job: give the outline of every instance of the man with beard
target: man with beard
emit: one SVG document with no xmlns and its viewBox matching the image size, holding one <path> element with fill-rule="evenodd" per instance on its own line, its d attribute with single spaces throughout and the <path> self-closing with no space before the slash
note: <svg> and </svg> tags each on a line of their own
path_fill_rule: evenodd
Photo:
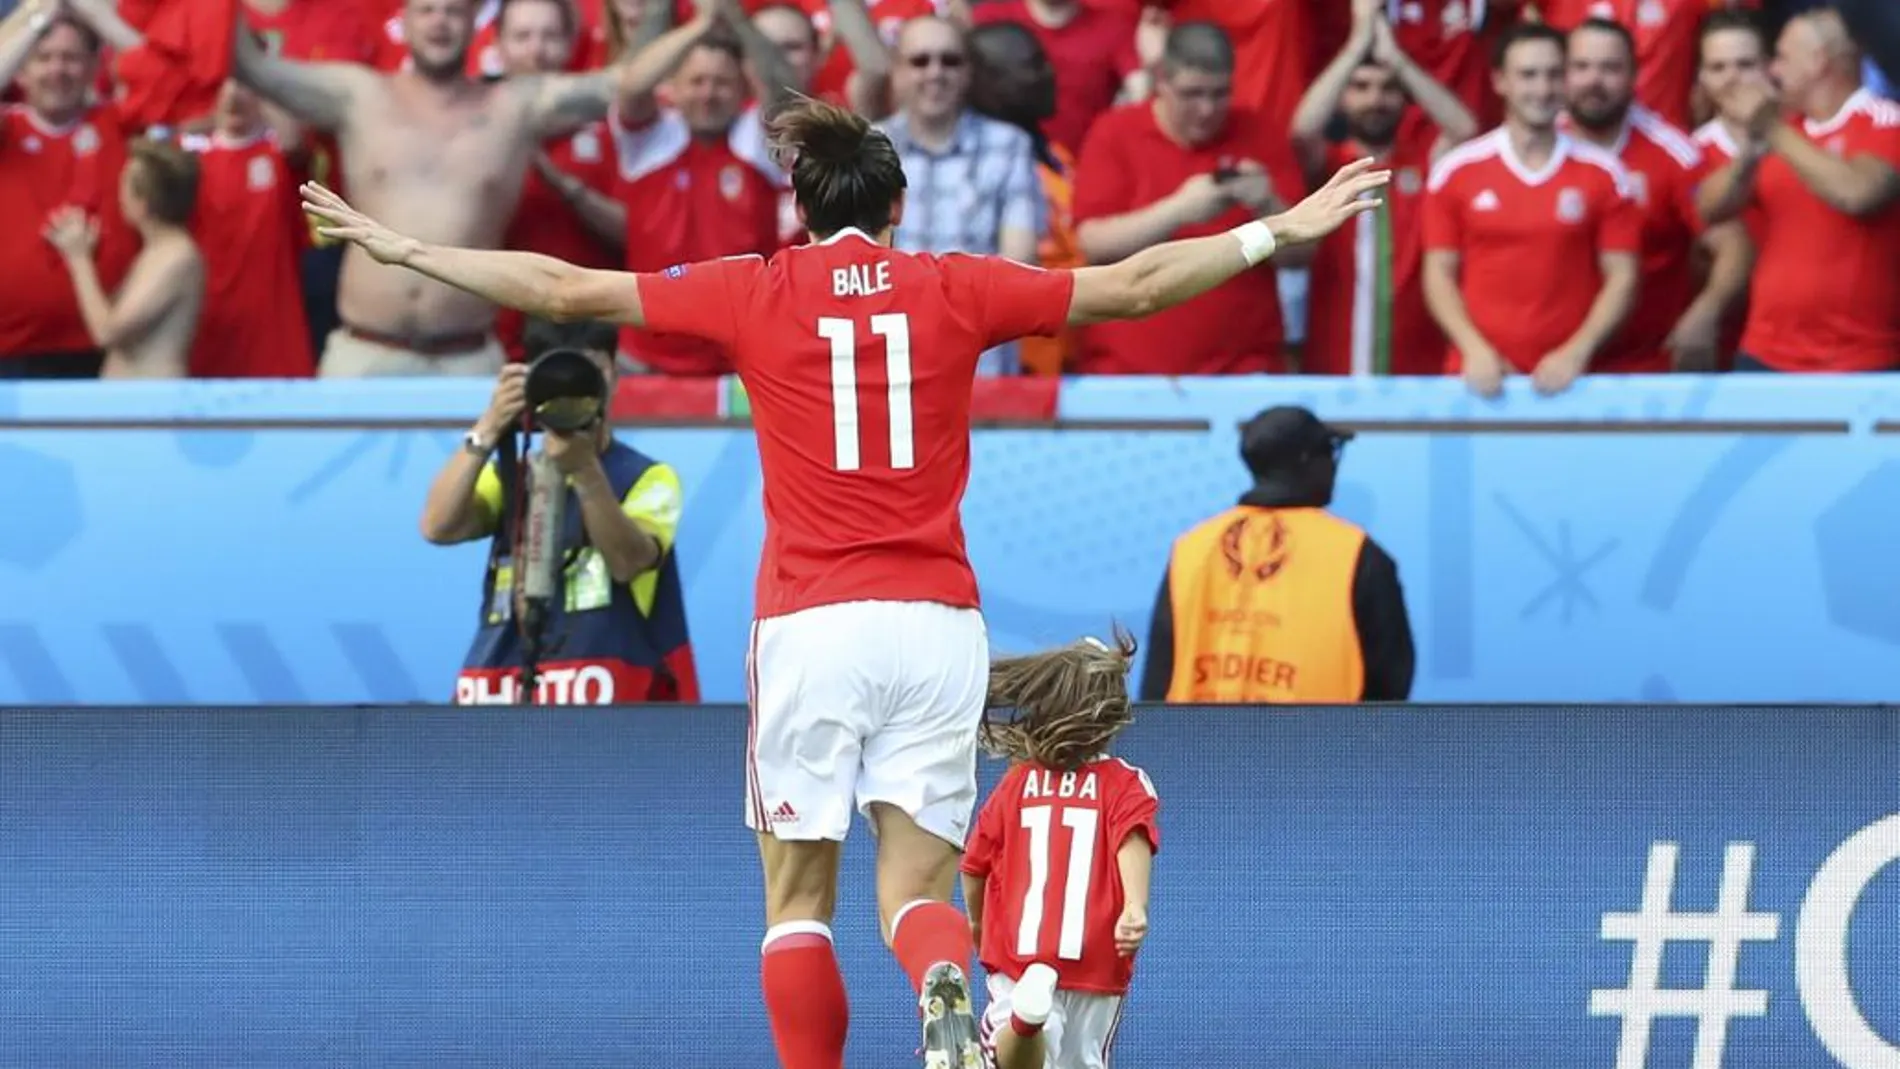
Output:
<svg viewBox="0 0 1900 1069">
<path fill-rule="evenodd" d="M 1699 238 L 1711 254 L 1707 282 L 1698 293 L 1691 259 L 1701 225 L 1693 200 L 1702 168 L 1701 153 L 1687 135 L 1654 112 L 1635 102 L 1636 53 L 1633 35 L 1619 23 L 1596 18 L 1585 20 L 1569 35 L 1566 80 L 1568 132 L 1616 156 L 1630 175 L 1642 220 L 1642 257 L 1638 298 L 1626 324 L 1593 362 L 1593 370 L 1608 373 L 1650 373 L 1670 370 L 1713 370 L 1723 317 L 1747 287 L 1753 250 L 1739 221 L 1710 226 Z"/>
<path fill-rule="evenodd" d="M 1506 32 L 1494 61 L 1494 85 L 1505 103 L 1505 125 L 1444 155 L 1430 174 L 1425 215 L 1425 287 L 1428 306 L 1451 343 L 1447 368 L 1481 396 L 1496 396 L 1511 370 L 1530 374 L 1539 393 L 1554 394 L 1565 390 L 1585 371 L 1622 323 L 1634 303 L 1641 224 L 1626 171 L 1614 157 L 1559 131 L 1566 48 L 1563 34 L 1546 26 L 1525 23 Z"/>
<path fill-rule="evenodd" d="M 469 78 L 464 71 L 474 28 L 474 0 L 407 0 L 403 16 L 411 67 L 385 75 L 355 64 L 297 62 L 269 55 L 247 33 L 238 36 L 237 78 L 302 121 L 338 137 L 344 180 L 355 197 L 376 212 L 437 240 L 487 248 L 498 247 L 517 203 L 530 160 L 547 138 L 605 116 L 618 71 L 516 78 L 490 84 Z M 352 249 L 346 255 L 337 293 L 341 326 L 327 338 L 320 371 L 327 376 L 394 375 L 493 375 L 503 363 L 503 351 L 493 334 L 494 306 L 444 285 L 403 275 Z"/>
<path fill-rule="evenodd" d="M 1477 120 L 1461 100 L 1404 52 L 1378 0 L 1353 0 L 1353 29 L 1345 46 L 1309 89 L 1294 117 L 1293 144 L 1309 184 L 1319 182 L 1350 159 L 1371 155 L 1394 174 L 1383 209 L 1364 215 L 1320 245 L 1313 265 L 1307 339 L 1300 370 L 1310 374 L 1374 375 L 1442 373 L 1444 360 L 1443 339 L 1426 308 L 1421 279 L 1423 193 L 1431 166 L 1450 149 L 1478 134 Z M 1331 144 L 1325 132 L 1336 116 L 1344 120 L 1347 140 Z"/>
</svg>

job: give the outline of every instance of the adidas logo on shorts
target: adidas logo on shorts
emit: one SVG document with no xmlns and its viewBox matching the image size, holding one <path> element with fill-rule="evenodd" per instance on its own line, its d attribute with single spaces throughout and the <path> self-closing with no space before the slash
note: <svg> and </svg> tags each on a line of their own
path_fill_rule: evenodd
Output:
<svg viewBox="0 0 1900 1069">
<path fill-rule="evenodd" d="M 770 813 L 770 822 L 774 824 L 783 822 L 796 821 L 798 817 L 797 813 L 788 802 L 782 802 Z"/>
</svg>

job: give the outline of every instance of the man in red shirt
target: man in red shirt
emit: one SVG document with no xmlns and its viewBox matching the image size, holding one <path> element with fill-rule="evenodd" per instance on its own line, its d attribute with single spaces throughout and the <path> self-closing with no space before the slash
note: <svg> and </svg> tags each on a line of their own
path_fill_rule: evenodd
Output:
<svg viewBox="0 0 1900 1069">
<path fill-rule="evenodd" d="M 1627 316 L 1635 297 L 1642 224 L 1626 172 L 1614 157 L 1559 132 L 1566 44 L 1562 33 L 1540 24 L 1523 24 L 1506 32 L 1497 55 L 1494 82 L 1507 111 L 1504 126 L 1446 154 L 1430 173 L 1425 211 L 1425 291 L 1429 309 L 1451 343 L 1447 368 L 1482 396 L 1496 396 L 1510 370 L 1532 374 L 1536 389 L 1547 394 L 1563 391 L 1583 373 Z"/>
<path fill-rule="evenodd" d="M 1624 326 L 1591 364 L 1598 373 L 1655 373 L 1677 368 L 1697 371 L 1714 370 L 1722 321 L 1747 286 L 1753 251 L 1738 221 L 1703 228 L 1694 204 L 1696 188 L 1702 176 L 1701 152 L 1686 134 L 1634 100 L 1635 70 L 1634 42 L 1628 30 L 1616 22 L 1592 18 L 1583 22 L 1569 34 L 1566 82 L 1568 132 L 1618 158 L 1629 175 L 1642 219 L 1642 255 L 1637 302 Z M 1692 255 L 1699 241 L 1710 254 L 1706 283 L 1698 291 Z"/>
<path fill-rule="evenodd" d="M 501 242 L 504 248 L 538 252 L 587 267 L 610 267 L 622 261 L 628 221 L 625 206 L 615 198 L 617 174 L 616 149 L 606 121 L 593 121 L 545 142 L 526 177 L 512 220 Z M 505 0 L 497 20 L 496 55 L 509 77 L 559 73 L 568 69 L 580 31 L 567 0 Z M 496 334 L 512 360 L 522 360 L 523 317 L 512 310 L 497 310 Z"/>
<path fill-rule="evenodd" d="M 1421 281 L 1423 196 L 1430 167 L 1448 150 L 1478 133 L 1477 120 L 1460 99 L 1406 54 L 1376 0 L 1354 0 L 1354 24 L 1348 40 L 1303 99 L 1294 120 L 1293 144 L 1308 181 L 1316 183 L 1351 159 L 1372 155 L 1395 174 L 1383 210 L 1360 217 L 1352 226 L 1320 245 L 1312 270 L 1306 340 L 1300 369 L 1307 374 L 1375 375 L 1443 373 L 1443 339 L 1426 308 Z M 1345 122 L 1347 140 L 1329 143 L 1326 132 L 1337 116 Z"/>
<path fill-rule="evenodd" d="M 1632 33 L 1638 59 L 1636 100 L 1680 129 L 1691 125 L 1691 98 L 1696 79 L 1696 53 L 1700 24 L 1711 10 L 1759 7 L 1758 0 L 1540 0 L 1544 21 L 1567 32 L 1593 17 L 1619 23 Z"/>
<path fill-rule="evenodd" d="M 1164 241 L 1221 232 L 1246 219 L 1277 210 L 1282 194 L 1299 195 L 1304 185 L 1283 133 L 1264 125 L 1256 114 L 1230 105 L 1235 54 L 1223 31 L 1209 23 L 1184 23 L 1170 31 L 1153 102 L 1115 108 L 1098 119 L 1076 168 L 1073 214 L 1082 251 L 1092 264 L 1114 263 Z M 1106 323 L 1083 330 L 1075 370 L 1081 373 L 1200 375 L 1284 371 L 1284 328 L 1275 270 L 1265 266 L 1249 271 L 1190 304 L 1137 322 Z M 1311 255 L 1305 251 L 1275 259 L 1276 265 L 1305 266 Z"/>
<path fill-rule="evenodd" d="M 9 265 L 5 297 L 0 300 L 0 377 L 96 377 L 104 360 L 86 329 L 76 296 L 58 252 L 40 236 L 51 213 L 64 206 L 77 206 L 98 222 L 99 240 L 93 258 L 105 289 L 117 290 L 138 249 L 137 235 L 124 221 L 116 192 L 126 157 L 125 136 L 109 107 L 89 103 L 101 42 L 93 29 L 72 18 L 53 15 L 59 6 L 48 0 L 29 0 L 0 23 L 0 84 L 12 82 L 17 72 L 24 100 L 0 113 L 0 261 Z"/>
<path fill-rule="evenodd" d="M 1079 151 L 1094 120 L 1125 94 L 1128 100 L 1141 100 L 1148 95 L 1148 78 L 1135 52 L 1136 21 L 1125 14 L 1099 9 L 1079 0 L 1004 0 L 980 5 L 972 11 L 975 25 L 1009 21 L 1026 27 L 1036 36 L 1055 71 L 1057 103 L 1055 114 L 1043 124 L 1043 133 L 1054 143 L 1073 153 Z"/>
<path fill-rule="evenodd" d="M 183 138 L 180 144 L 197 156 L 199 164 L 198 208 L 190 229 L 206 264 L 205 297 L 188 373 L 195 378 L 301 378 L 313 375 L 314 363 L 309 337 L 303 329 L 304 307 L 297 266 L 306 231 L 295 194 L 296 182 L 275 135 L 267 128 L 258 98 L 233 80 L 222 93 L 211 134 Z"/>
<path fill-rule="evenodd" d="M 1198 21 L 1211 22 L 1222 29 L 1231 42 L 1235 57 L 1231 90 L 1233 107 L 1253 113 L 1266 130 L 1283 137 L 1309 81 L 1314 64 L 1312 0 L 1162 0 L 1151 5 L 1166 10 L 1177 25 Z"/>
<path fill-rule="evenodd" d="M 618 115 L 608 119 L 617 145 L 620 197 L 627 210 L 626 268 L 631 272 L 658 271 L 671 264 L 743 254 L 767 255 L 780 245 L 780 199 L 786 178 L 768 147 L 762 113 L 788 94 L 792 77 L 775 47 L 745 19 L 696 22 L 669 34 L 692 34 L 670 82 L 670 106 L 658 107 L 650 94 L 623 91 Z M 732 370 L 729 353 L 703 339 L 628 326 L 622 330 L 620 358 L 632 370 L 680 376 L 717 376 Z M 748 107 L 745 67 L 748 60 L 771 95 Z M 671 50 L 675 35 L 649 48 Z"/>
<path fill-rule="evenodd" d="M 1014 762 L 981 811 L 962 863 L 963 889 L 992 997 L 983 1021 L 986 1043 L 995 1050 L 997 1069 L 1107 1067 L 1140 944 L 1145 940 L 1152 865 L 1159 843 L 1157 792 L 1144 770 L 1108 754 L 1113 739 L 1132 721 L 1126 680 L 1135 644 L 1123 635 L 1114 649 L 1092 638 L 1053 652 L 997 661 L 991 668 L 988 707 L 1014 711 L 1011 720 L 986 722 L 982 738 L 989 749 Z"/>
<path fill-rule="evenodd" d="M 758 834 L 765 871 L 767 926 L 761 969 L 766 1004 L 784 1069 L 841 1069 L 849 1009 L 830 938 L 840 852 L 856 806 L 878 832 L 878 902 L 888 942 L 919 993 L 927 1063 L 977 1069 L 983 1062 L 967 977 L 972 946 L 969 922 L 949 903 L 975 800 L 975 746 L 989 679 L 988 646 L 958 513 L 970 465 L 971 386 L 981 351 L 1027 335 L 1051 335 L 1071 324 L 1145 315 L 1179 304 L 1266 260 L 1278 247 L 1306 245 L 1372 208 L 1387 176 L 1360 160 L 1291 211 L 1220 234 L 1153 247 L 1110 267 L 1051 272 L 988 256 L 907 254 L 890 247 L 904 208 L 904 166 L 890 138 L 853 113 L 807 101 L 773 119 L 773 143 L 795 161 L 790 181 L 814 243 L 781 251 L 770 261 L 745 255 L 636 275 L 585 270 L 531 254 L 443 248 L 400 235 L 355 211 L 322 187 L 306 187 L 306 206 L 334 237 L 359 243 L 370 255 L 535 315 L 603 319 L 701 338 L 730 352 L 750 398 L 762 463 L 767 530 L 757 590 L 750 668 L 753 717 L 748 759 L 748 823 Z"/>
<path fill-rule="evenodd" d="M 1759 254 L 1737 370 L 1847 372 L 1900 368 L 1900 169 L 1900 105 L 1876 97 L 1861 84 L 1861 59 L 1837 13 L 1824 9 L 1791 19 L 1778 41 L 1773 73 L 1779 87 L 1762 77 L 1741 80 L 1718 103 L 1723 114 L 1749 131 L 1739 157 L 1704 181 L 1698 202 L 1706 219 L 1738 218 L 1751 206 L 1759 209 Z"/>
</svg>

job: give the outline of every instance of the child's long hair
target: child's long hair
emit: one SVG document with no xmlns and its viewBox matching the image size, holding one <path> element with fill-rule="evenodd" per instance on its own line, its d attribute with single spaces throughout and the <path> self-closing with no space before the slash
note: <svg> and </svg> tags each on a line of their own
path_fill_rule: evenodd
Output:
<svg viewBox="0 0 1900 1069">
<path fill-rule="evenodd" d="M 1034 763 L 1062 771 L 1073 771 L 1106 749 L 1109 742 L 1133 721 L 1127 677 L 1136 645 L 1131 635 L 1117 626 L 1113 647 L 1091 638 L 1052 651 L 996 660 L 991 666 L 988 690 L 988 708 L 1014 710 L 1010 720 L 985 720 L 980 741 L 997 756 Z"/>
</svg>

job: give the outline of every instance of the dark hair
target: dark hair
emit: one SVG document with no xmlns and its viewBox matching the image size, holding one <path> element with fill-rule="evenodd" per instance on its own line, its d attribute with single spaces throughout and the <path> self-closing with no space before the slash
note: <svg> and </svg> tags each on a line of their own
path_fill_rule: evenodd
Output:
<svg viewBox="0 0 1900 1069">
<path fill-rule="evenodd" d="M 716 26 L 693 43 L 688 52 L 703 50 L 713 51 L 725 55 L 736 64 L 743 66 L 745 60 L 742 46 L 737 36 L 722 24 Z"/>
<path fill-rule="evenodd" d="M 1567 53 L 1570 41 L 1576 39 L 1577 35 L 1587 32 L 1606 33 L 1616 38 L 1622 43 L 1633 70 L 1636 64 L 1637 56 L 1635 39 L 1629 29 L 1619 21 L 1599 16 L 1593 16 L 1584 20 L 1571 30 L 1564 44 Z"/>
<path fill-rule="evenodd" d="M 1543 23 L 1521 22 L 1512 25 L 1505 30 L 1495 44 L 1492 55 L 1492 69 L 1497 72 L 1504 69 L 1508 55 L 1517 45 L 1528 42 L 1545 41 L 1554 44 L 1561 53 L 1567 54 L 1567 41 L 1563 32 Z"/>
<path fill-rule="evenodd" d="M 993 661 L 990 669 L 987 708 L 1014 710 L 1009 720 L 985 720 L 980 733 L 984 747 L 999 756 L 1070 772 L 1104 751 L 1113 738 L 1133 722 L 1127 678 L 1136 646 L 1132 636 L 1117 626 L 1113 646 L 1088 638 L 1053 651 Z"/>
<path fill-rule="evenodd" d="M 523 330 L 522 344 L 529 361 L 553 349 L 566 349 L 607 354 L 610 358 L 615 354 L 618 344 L 618 330 L 613 324 L 596 320 L 579 320 L 563 322 L 534 318 L 529 320 Z"/>
<path fill-rule="evenodd" d="M 1175 25 L 1167 36 L 1161 60 L 1163 66 L 1170 71 L 1187 69 L 1205 73 L 1228 74 L 1235 69 L 1235 53 L 1231 39 L 1220 26 L 1208 21 L 1190 21 Z"/>
<path fill-rule="evenodd" d="M 816 237 L 824 237 L 850 227 L 877 235 L 891 225 L 893 212 L 907 185 L 902 162 L 889 138 L 857 113 L 807 97 L 799 96 L 769 121 L 769 135 L 781 158 L 789 157 L 792 185 L 798 205 L 803 209 L 808 229 Z"/>
<path fill-rule="evenodd" d="M 990 88 L 1003 84 L 1003 80 L 984 76 L 986 69 L 993 71 L 1004 65 L 1022 61 L 1021 56 L 1039 57 L 1046 66 L 1047 56 L 1038 38 L 1026 27 L 1016 22 L 1000 21 L 979 25 L 968 32 L 966 42 L 975 70 L 968 103 L 979 114 L 1015 126 L 1030 135 L 1037 162 L 1059 173 L 1063 168 L 1039 122 L 1023 114 L 1012 114 L 1009 101 Z M 1011 43 L 1021 49 L 1020 55 L 1009 51 Z M 992 48 L 1002 55 L 991 55 Z"/>
<path fill-rule="evenodd" d="M 1762 25 L 1751 12 L 1739 9 L 1725 9 L 1711 11 L 1701 23 L 1698 38 L 1698 48 L 1712 36 L 1718 33 L 1733 31 L 1745 32 L 1755 38 L 1760 50 L 1764 55 L 1770 50 L 1767 33 Z"/>
<path fill-rule="evenodd" d="M 130 145 L 127 167 L 136 167 L 132 174 L 133 188 L 144 202 L 146 209 L 154 218 L 173 225 L 184 226 L 190 222 L 196 203 L 199 180 L 199 167 L 197 157 L 173 143 L 146 138 L 135 141 Z"/>
<path fill-rule="evenodd" d="M 571 0 L 502 0 L 495 19 L 495 24 L 498 28 L 506 25 L 507 14 L 510 9 L 528 3 L 546 3 L 555 5 L 560 10 L 564 32 L 571 37 L 576 34 L 578 19 Z"/>
<path fill-rule="evenodd" d="M 84 48 L 95 56 L 100 53 L 103 43 L 99 33 L 86 23 L 69 14 L 62 13 L 55 16 L 49 21 L 46 31 L 41 36 L 42 40 L 56 28 L 67 27 L 79 34 Z"/>
</svg>

